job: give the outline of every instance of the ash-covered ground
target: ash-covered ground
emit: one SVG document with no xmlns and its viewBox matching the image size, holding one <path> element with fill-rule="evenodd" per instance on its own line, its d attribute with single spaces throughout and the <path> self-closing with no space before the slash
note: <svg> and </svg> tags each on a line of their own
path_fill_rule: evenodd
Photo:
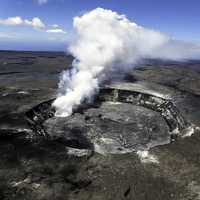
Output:
<svg viewBox="0 0 200 200">
<path fill-rule="evenodd" d="M 135 199 L 140 200 L 166 200 L 170 199 L 181 200 L 200 200 L 200 137 L 199 133 L 200 121 L 200 61 L 190 61 L 183 63 L 177 62 L 147 61 L 127 75 L 124 81 L 116 84 L 109 84 L 101 90 L 97 100 L 91 105 L 83 109 L 77 109 L 71 117 L 65 118 L 46 117 L 38 111 L 38 105 L 47 101 L 47 113 L 49 102 L 56 97 L 57 87 L 60 72 L 70 66 L 73 58 L 62 53 L 36 52 L 11 52 L 1 51 L 0 56 L 0 152 L 1 157 L 0 168 L 0 199 L 22 199 L 47 200 L 52 199 L 109 200 Z"/>
</svg>

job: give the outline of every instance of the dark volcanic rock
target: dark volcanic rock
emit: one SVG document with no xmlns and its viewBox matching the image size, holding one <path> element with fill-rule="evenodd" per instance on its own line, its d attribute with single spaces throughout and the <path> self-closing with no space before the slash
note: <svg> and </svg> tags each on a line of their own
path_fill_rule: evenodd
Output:
<svg viewBox="0 0 200 200">
<path fill-rule="evenodd" d="M 72 117 L 64 118 L 57 118 L 55 117 L 48 120 L 44 123 L 44 128 L 51 137 L 57 138 L 61 138 L 70 144 L 70 146 L 76 148 L 95 148 L 95 151 L 102 153 L 123 153 L 135 150 L 148 148 L 155 145 L 167 143 L 170 141 L 170 136 L 167 125 L 161 116 L 156 112 L 137 106 L 125 103 L 119 103 L 105 102 L 98 108 L 93 108 L 89 109 L 83 114 L 75 113 Z M 77 144 L 73 142 L 77 140 Z M 95 147 L 91 146 L 92 143 Z M 90 140 L 90 143 L 86 142 Z"/>
<path fill-rule="evenodd" d="M 134 199 L 141 200 L 198 200 L 200 195 L 200 147 L 200 137 L 199 132 L 200 120 L 200 106 L 199 95 L 200 81 L 199 70 L 200 62 L 175 63 L 154 61 L 131 72 L 127 78 L 135 83 L 124 84 L 110 85 L 102 90 L 94 105 L 84 106 L 74 111 L 73 115 L 68 118 L 52 118 L 54 111 L 49 100 L 55 98 L 60 71 L 70 66 L 73 57 L 66 56 L 62 53 L 0 52 L 0 65 L 1 69 L 0 78 L 0 147 L 1 160 L 0 165 L 0 199 L 19 200 L 23 199 L 32 200 L 79 199 L 84 200 L 88 199 L 97 200 L 103 199 L 110 200 Z M 157 145 L 169 140 L 171 136 L 178 133 L 178 137 L 175 142 L 162 145 Z M 119 154 L 120 150 L 125 151 L 132 149 L 141 151 Z M 99 152 L 117 152 L 117 154 L 99 154 L 91 151 L 95 150 Z M 140 150 L 149 145 L 153 147 L 148 152 Z M 42 108 L 43 114 L 40 113 L 38 108 Z M 115 91 L 116 86 L 121 92 Z M 192 137 L 182 137 L 187 135 Z M 29 118 L 29 124 L 26 123 Z"/>
</svg>

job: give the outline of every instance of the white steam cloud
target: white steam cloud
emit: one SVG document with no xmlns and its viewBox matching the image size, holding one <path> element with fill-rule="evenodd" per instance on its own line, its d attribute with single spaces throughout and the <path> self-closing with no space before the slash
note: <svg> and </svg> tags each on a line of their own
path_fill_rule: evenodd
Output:
<svg viewBox="0 0 200 200">
<path fill-rule="evenodd" d="M 83 100 L 88 99 L 98 90 L 99 83 L 109 74 L 114 71 L 121 70 L 127 70 L 134 66 L 137 61 L 144 58 L 182 59 L 193 58 L 200 55 L 200 47 L 192 44 L 187 44 L 171 40 L 169 37 L 157 31 L 144 28 L 128 20 L 125 15 L 120 15 L 117 13 L 106 9 L 98 8 L 87 13 L 80 17 L 75 17 L 73 25 L 76 32 L 75 40 L 69 45 L 69 52 L 75 57 L 72 70 L 63 72 L 59 85 L 60 91 L 58 98 L 54 101 L 53 106 L 55 106 L 57 116 L 69 116 L 75 107 L 79 105 Z"/>
</svg>

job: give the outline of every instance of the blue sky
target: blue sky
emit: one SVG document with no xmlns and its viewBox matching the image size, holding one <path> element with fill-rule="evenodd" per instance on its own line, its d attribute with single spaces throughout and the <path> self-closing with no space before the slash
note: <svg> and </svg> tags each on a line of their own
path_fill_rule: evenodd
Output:
<svg viewBox="0 0 200 200">
<path fill-rule="evenodd" d="M 154 29 L 165 33 L 176 39 L 181 40 L 196 42 L 200 43 L 200 0 L 194 0 L 187 1 L 181 0 L 104 0 L 0 0 L 0 49 L 25 50 L 65 50 L 68 42 L 73 35 L 73 29 L 72 27 L 73 17 L 95 8 L 100 7 L 113 10 L 121 14 L 125 14 L 129 19 L 145 27 Z"/>
</svg>

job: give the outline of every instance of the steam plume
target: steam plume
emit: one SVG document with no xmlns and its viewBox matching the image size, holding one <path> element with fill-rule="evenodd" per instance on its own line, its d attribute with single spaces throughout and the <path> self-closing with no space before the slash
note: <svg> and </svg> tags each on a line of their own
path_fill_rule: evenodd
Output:
<svg viewBox="0 0 200 200">
<path fill-rule="evenodd" d="M 110 73 L 119 69 L 127 70 L 134 66 L 137 61 L 143 58 L 186 59 L 200 55 L 200 47 L 192 44 L 185 44 L 172 40 L 167 36 L 157 31 L 144 28 L 128 20 L 125 15 L 120 15 L 110 10 L 106 10 L 101 8 L 98 8 L 87 13 L 80 17 L 75 17 L 73 23 L 76 34 L 75 39 L 69 46 L 69 52 L 75 57 L 72 70 L 63 72 L 59 85 L 60 91 L 61 91 L 57 98 L 53 104 L 56 107 L 56 116 L 67 116 L 71 115 L 73 108 L 77 106 L 85 99 L 89 99 L 98 89 L 99 83 Z"/>
</svg>

